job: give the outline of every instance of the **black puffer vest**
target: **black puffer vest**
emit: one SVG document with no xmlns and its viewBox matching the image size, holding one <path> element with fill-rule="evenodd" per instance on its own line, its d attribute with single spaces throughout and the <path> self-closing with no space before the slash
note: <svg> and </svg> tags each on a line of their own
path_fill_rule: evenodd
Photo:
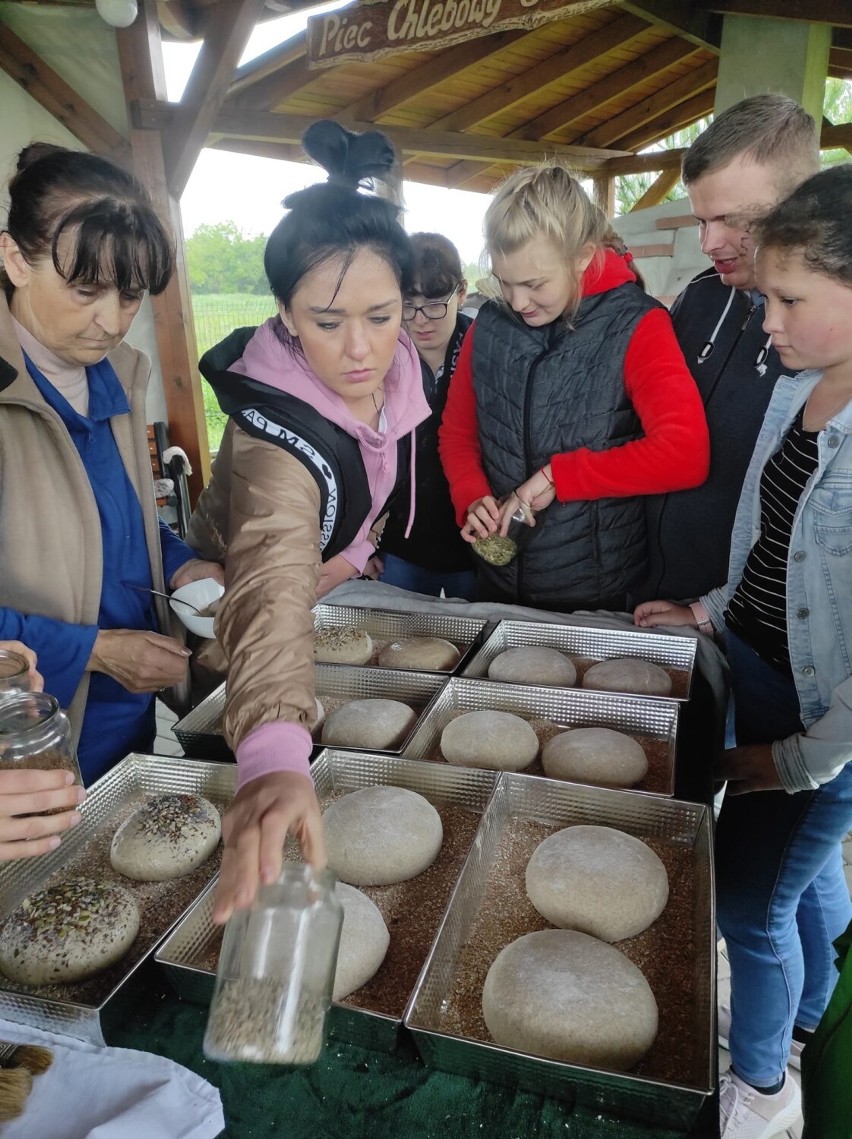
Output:
<svg viewBox="0 0 852 1139">
<path fill-rule="evenodd" d="M 500 498 L 522 483 L 555 455 L 585 447 L 599 452 L 641 437 L 641 424 L 624 390 L 623 363 L 632 336 L 643 315 L 659 305 L 634 284 L 623 284 L 609 291 L 584 298 L 571 328 L 562 319 L 540 328 L 528 327 L 492 302 L 481 308 L 474 338 L 472 364 L 483 465 L 494 495 Z M 502 568 L 482 565 L 482 595 L 564 611 L 585 608 L 624 609 L 628 588 L 646 573 L 646 530 L 643 498 L 625 497 L 553 504 L 538 516 L 533 538 L 514 562 Z"/>
<path fill-rule="evenodd" d="M 315 479 L 320 493 L 320 550 L 323 563 L 344 551 L 356 537 L 372 506 L 372 499 L 367 476 L 357 441 L 302 400 L 259 381 L 226 369 L 242 356 L 256 329 L 252 327 L 238 329 L 202 356 L 199 365 L 200 372 L 212 387 L 222 409 L 246 433 L 278 446 L 300 461 Z M 408 488 L 411 435 L 407 434 L 397 443 L 397 477 L 395 485 L 379 516 Z"/>
</svg>

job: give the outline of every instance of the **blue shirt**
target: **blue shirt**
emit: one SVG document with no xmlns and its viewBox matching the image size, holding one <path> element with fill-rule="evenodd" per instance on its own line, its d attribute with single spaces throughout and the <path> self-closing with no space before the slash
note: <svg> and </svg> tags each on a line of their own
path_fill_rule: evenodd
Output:
<svg viewBox="0 0 852 1139">
<path fill-rule="evenodd" d="M 68 706 L 82 677 L 99 629 L 159 630 L 151 596 L 142 590 L 153 586 L 141 505 L 123 464 L 112 432 L 111 417 L 130 413 L 126 395 L 111 365 L 105 360 L 86 369 L 89 387 L 89 416 L 80 415 L 25 355 L 27 369 L 47 405 L 61 417 L 79 454 L 89 480 L 100 517 L 102 538 L 103 577 L 97 626 L 73 625 L 50 618 L 0 608 L 0 638 L 21 639 L 38 653 L 38 666 L 45 680 L 45 690 L 54 695 L 62 706 Z M 101 775 L 128 752 L 149 747 L 155 730 L 153 694 L 132 694 L 107 674 L 92 672 L 78 749 L 80 765 L 86 785 Z M 161 521 L 160 534 L 166 580 L 195 554 Z"/>
</svg>

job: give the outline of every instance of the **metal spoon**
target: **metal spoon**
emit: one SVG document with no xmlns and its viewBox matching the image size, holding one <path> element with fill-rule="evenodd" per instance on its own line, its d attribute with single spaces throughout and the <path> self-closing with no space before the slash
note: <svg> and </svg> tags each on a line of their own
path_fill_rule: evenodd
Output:
<svg viewBox="0 0 852 1139">
<path fill-rule="evenodd" d="M 173 600 L 179 605 L 185 606 L 190 609 L 199 616 L 205 616 L 206 614 L 191 603 L 182 599 L 173 598 L 170 594 L 147 587 L 140 586 L 130 583 L 124 583 L 135 590 L 152 594 L 164 598 L 170 602 Z"/>
</svg>

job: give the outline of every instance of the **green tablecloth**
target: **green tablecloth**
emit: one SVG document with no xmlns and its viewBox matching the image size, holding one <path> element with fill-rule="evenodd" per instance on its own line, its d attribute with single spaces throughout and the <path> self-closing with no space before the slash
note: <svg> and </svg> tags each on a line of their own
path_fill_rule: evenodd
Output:
<svg viewBox="0 0 852 1139">
<path fill-rule="evenodd" d="M 207 1009 L 178 999 L 155 963 L 148 963 L 104 1030 L 109 1044 L 159 1053 L 195 1070 L 221 1090 L 229 1139 L 497 1139 L 676 1139 L 677 1132 L 619 1120 L 552 1099 L 426 1069 L 408 1040 L 394 1056 L 330 1040 L 320 1061 L 309 1069 L 284 1069 L 271 1066 L 223 1065 L 206 1061 L 201 1048 Z M 718 1139 L 718 1110 L 710 1100 L 690 1139 Z"/>
</svg>

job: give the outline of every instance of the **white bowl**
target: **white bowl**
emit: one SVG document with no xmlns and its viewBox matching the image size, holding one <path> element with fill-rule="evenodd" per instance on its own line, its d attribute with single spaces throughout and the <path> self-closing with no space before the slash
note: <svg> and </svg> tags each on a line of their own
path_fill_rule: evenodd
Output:
<svg viewBox="0 0 852 1139">
<path fill-rule="evenodd" d="M 214 638 L 214 616 L 199 616 L 190 605 L 199 610 L 205 609 L 224 594 L 224 586 L 212 578 L 203 578 L 189 583 L 175 590 L 170 599 L 169 605 L 187 629 L 201 637 Z"/>
</svg>

